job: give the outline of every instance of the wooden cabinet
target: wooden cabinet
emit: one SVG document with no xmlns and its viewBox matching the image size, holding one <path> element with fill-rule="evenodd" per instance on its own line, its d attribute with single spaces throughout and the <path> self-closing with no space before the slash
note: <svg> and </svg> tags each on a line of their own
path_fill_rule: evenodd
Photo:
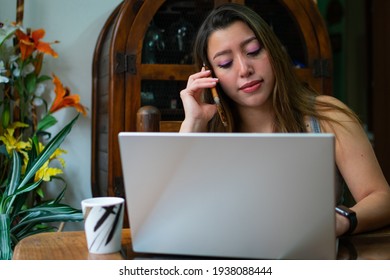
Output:
<svg viewBox="0 0 390 280">
<path fill-rule="evenodd" d="M 214 7 L 228 1 L 218 0 L 213 1 L 205 0 L 188 1 L 178 0 L 144 0 L 127 0 L 120 4 L 108 19 L 98 39 L 93 62 L 93 104 L 92 137 L 92 187 L 94 196 L 111 195 L 124 196 L 121 165 L 118 143 L 118 133 L 122 131 L 136 131 L 136 115 L 139 108 L 145 105 L 153 105 L 160 109 L 162 120 L 182 120 L 184 115 L 179 95 L 180 90 L 185 87 L 188 76 L 195 71 L 191 58 L 191 43 L 196 31 L 206 14 Z M 332 68 L 330 43 L 325 25 L 313 0 L 249 0 L 245 1 L 230 1 L 242 3 L 251 7 L 260 14 L 270 24 L 285 46 L 296 65 L 296 70 L 302 79 L 324 94 L 331 94 L 332 88 L 331 76 Z"/>
</svg>

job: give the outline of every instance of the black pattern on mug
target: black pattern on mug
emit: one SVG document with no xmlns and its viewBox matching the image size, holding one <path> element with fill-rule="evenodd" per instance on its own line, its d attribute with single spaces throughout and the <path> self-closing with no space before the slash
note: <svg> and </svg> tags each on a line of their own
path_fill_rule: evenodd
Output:
<svg viewBox="0 0 390 280">
<path fill-rule="evenodd" d="M 121 237 L 123 214 L 124 203 L 114 204 L 116 205 L 102 206 L 87 206 L 84 208 L 85 220 L 85 230 L 87 235 L 88 247 L 90 252 L 95 253 L 111 253 L 120 250 L 121 242 Z"/>
</svg>

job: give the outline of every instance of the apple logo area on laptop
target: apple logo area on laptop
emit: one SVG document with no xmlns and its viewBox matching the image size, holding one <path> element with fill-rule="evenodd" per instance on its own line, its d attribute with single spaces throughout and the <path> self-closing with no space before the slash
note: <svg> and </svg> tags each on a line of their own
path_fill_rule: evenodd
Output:
<svg viewBox="0 0 390 280">
<path fill-rule="evenodd" d="M 180 134 L 176 133 L 154 133 L 120 132 L 119 140 L 128 214 L 134 252 L 202 257 L 255 259 L 336 259 L 335 210 L 335 181 L 334 136 L 330 134 L 241 134 L 231 133 L 227 134 L 197 133 Z"/>
</svg>

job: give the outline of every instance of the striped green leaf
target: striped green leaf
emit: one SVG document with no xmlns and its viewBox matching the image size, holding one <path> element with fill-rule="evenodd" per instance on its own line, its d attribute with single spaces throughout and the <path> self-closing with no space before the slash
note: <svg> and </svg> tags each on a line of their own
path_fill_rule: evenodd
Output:
<svg viewBox="0 0 390 280">
<path fill-rule="evenodd" d="M 35 174 L 50 157 L 59 146 L 61 145 L 65 138 L 70 132 L 74 124 L 80 115 L 78 114 L 75 118 L 58 133 L 47 145 L 34 161 L 31 167 L 27 170 L 25 175 L 19 185 L 18 188 L 22 188 Z"/>
<path fill-rule="evenodd" d="M 65 222 L 70 221 L 77 222 L 83 220 L 83 215 L 81 211 L 66 205 L 53 205 L 50 207 L 35 207 L 27 210 L 27 215 L 22 218 L 17 225 L 14 226 L 11 230 L 12 234 L 16 232 L 20 229 L 30 224 L 45 223 L 62 221 Z"/>
</svg>

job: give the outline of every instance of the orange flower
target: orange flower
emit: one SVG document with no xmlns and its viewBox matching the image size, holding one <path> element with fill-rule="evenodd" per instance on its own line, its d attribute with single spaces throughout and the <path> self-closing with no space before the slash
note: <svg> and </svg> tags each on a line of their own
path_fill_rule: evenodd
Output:
<svg viewBox="0 0 390 280">
<path fill-rule="evenodd" d="M 74 107 L 77 111 L 82 113 L 85 116 L 87 112 L 85 107 L 84 106 L 80 104 L 80 100 L 79 95 L 75 94 L 71 94 L 69 88 L 63 86 L 61 82 L 58 78 L 58 77 L 53 74 L 53 82 L 55 86 L 55 89 L 56 97 L 49 111 L 52 113 L 57 111 L 65 107 Z"/>
<path fill-rule="evenodd" d="M 58 54 L 50 47 L 50 43 L 39 41 L 45 36 L 45 32 L 43 29 L 39 29 L 32 32 L 31 37 L 20 30 L 18 29 L 15 33 L 19 41 L 22 59 L 23 60 L 25 60 L 36 50 L 43 53 L 49 54 L 56 58 L 58 57 Z"/>
</svg>

